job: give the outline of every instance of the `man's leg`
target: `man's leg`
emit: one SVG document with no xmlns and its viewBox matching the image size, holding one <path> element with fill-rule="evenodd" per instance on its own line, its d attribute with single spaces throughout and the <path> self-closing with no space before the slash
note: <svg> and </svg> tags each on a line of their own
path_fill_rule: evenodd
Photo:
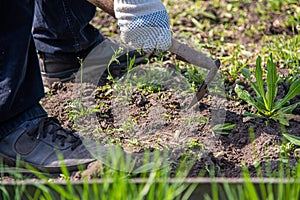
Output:
<svg viewBox="0 0 300 200">
<path fill-rule="evenodd" d="M 87 49 L 96 43 L 100 43 L 104 39 L 97 29 L 90 24 L 89 23 L 94 16 L 96 8 L 85 0 L 78 0 L 74 2 L 69 0 L 36 0 L 33 27 L 33 34 L 37 50 L 45 53 L 54 54 L 63 54 L 79 52 Z"/>
<path fill-rule="evenodd" d="M 80 67 L 79 58 L 84 60 L 89 53 L 96 48 L 97 55 L 89 56 L 96 59 L 96 61 L 101 69 L 100 71 L 105 70 L 109 61 L 115 50 L 117 50 L 121 46 L 118 42 L 110 40 L 104 38 L 99 31 L 89 24 L 95 13 L 95 6 L 89 3 L 85 0 L 70 1 L 68 0 L 36 0 L 35 16 L 33 26 L 33 34 L 38 52 L 41 70 L 45 86 L 49 86 L 55 81 L 67 81 L 73 78 L 74 73 L 76 73 Z M 114 64 L 114 68 L 122 69 L 128 66 L 129 59 L 135 57 L 137 62 L 142 61 L 145 56 L 135 51 L 131 50 L 129 54 L 124 53 L 119 58 L 120 65 Z M 106 57 L 109 53 L 110 57 Z M 103 43 L 104 39 L 107 42 Z M 84 67 L 88 67 L 86 64 Z"/>
<path fill-rule="evenodd" d="M 39 101 L 43 96 L 43 88 L 35 52 L 34 43 L 30 34 L 33 15 L 33 1 L 26 1 L 27 3 L 22 3 L 22 1 L 6 1 L 1 3 L 6 5 L 1 6 L 1 18 L 3 28 L 0 31 L 0 110 L 0 132 L 4 126 L 2 122 L 5 122 L 10 119 L 20 116 L 21 113 L 33 107 L 41 107 L 37 105 Z M 30 118 L 46 114 L 46 112 L 41 109 L 37 109 L 37 113 L 32 115 Z M 1 132 L 0 137 L 6 133 Z"/>
<path fill-rule="evenodd" d="M 1 24 L 6 29 L 0 29 L 0 160 L 12 165 L 16 165 L 16 160 L 20 159 L 20 163 L 29 164 L 41 170 L 45 170 L 49 172 L 60 172 L 60 167 L 59 154 L 64 158 L 65 164 L 69 170 L 74 170 L 79 165 L 84 165 L 93 161 L 94 159 L 84 144 L 83 140 L 79 138 L 76 134 L 68 130 L 62 128 L 56 119 L 47 117 L 47 114 L 40 105 L 39 101 L 43 96 L 43 87 L 37 57 L 31 32 L 34 8 L 34 1 L 27 1 L 12 0 L 1 2 L 0 10 Z"/>
<path fill-rule="evenodd" d="M 64 80 L 68 80 L 70 76 L 78 70 L 80 66 L 79 58 L 84 59 L 87 54 L 93 49 L 93 47 L 102 42 L 104 38 L 97 29 L 94 28 L 89 22 L 94 16 L 96 8 L 85 0 L 70 1 L 68 0 L 36 0 L 33 28 L 33 34 L 40 61 L 42 74 L 45 79 Z"/>
</svg>

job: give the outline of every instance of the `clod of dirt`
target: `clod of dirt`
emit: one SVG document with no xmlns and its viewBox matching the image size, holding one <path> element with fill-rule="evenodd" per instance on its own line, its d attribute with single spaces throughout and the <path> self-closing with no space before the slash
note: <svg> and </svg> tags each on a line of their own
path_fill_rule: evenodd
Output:
<svg viewBox="0 0 300 200">
<path fill-rule="evenodd" d="M 100 161 L 96 161 L 91 163 L 90 163 L 87 168 L 83 171 L 78 171 L 73 177 L 74 180 L 90 180 L 94 178 L 99 178 L 100 175 L 103 171 L 105 167 L 105 165 Z"/>
</svg>

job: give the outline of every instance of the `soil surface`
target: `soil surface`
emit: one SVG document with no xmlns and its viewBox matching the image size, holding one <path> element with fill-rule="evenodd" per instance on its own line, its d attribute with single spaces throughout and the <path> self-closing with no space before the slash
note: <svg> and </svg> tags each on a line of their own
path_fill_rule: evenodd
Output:
<svg viewBox="0 0 300 200">
<path fill-rule="evenodd" d="M 188 176 L 195 177 L 200 173 L 208 176 L 213 172 L 216 176 L 235 177 L 240 177 L 242 172 L 242 166 L 247 166 L 251 176 L 256 177 L 260 165 L 263 175 L 267 176 L 278 172 L 279 164 L 289 162 L 289 167 L 296 166 L 298 155 L 282 155 L 282 132 L 280 124 L 271 120 L 249 118 L 243 115 L 244 111 L 252 111 L 250 107 L 243 102 L 222 97 L 210 93 L 196 105 L 189 109 L 185 108 L 192 96 L 184 97 L 173 90 L 166 89 L 155 93 L 144 94 L 140 90 L 131 91 L 129 102 L 124 104 L 120 103 L 114 93 L 107 95 L 107 89 L 97 89 L 96 98 L 97 104 L 106 103 L 96 113 L 95 118 L 98 123 L 92 125 L 92 120 L 88 120 L 89 127 L 98 126 L 102 132 L 96 135 L 80 132 L 79 134 L 98 140 L 103 144 L 111 143 L 122 146 L 127 152 L 139 152 L 145 149 L 154 148 L 158 149 L 167 148 L 175 152 L 177 156 L 171 161 L 175 163 L 174 171 L 176 171 L 176 165 L 185 154 L 194 155 L 197 159 Z M 69 103 L 72 98 L 73 83 L 56 83 L 51 86 L 50 93 L 43 100 L 43 104 L 50 115 L 59 118 L 65 127 L 73 129 L 76 125 L 78 129 L 83 126 L 81 120 L 79 124 L 69 121 Z M 236 128 L 230 130 L 228 135 L 219 134 L 212 131 L 212 126 L 223 122 L 236 124 Z M 300 123 L 290 119 L 290 126 L 286 127 L 286 133 L 300 136 Z M 299 107 L 294 111 L 294 115 L 300 115 Z M 279 93 L 287 93 L 283 86 Z M 292 100 L 295 102 L 300 100 L 300 96 Z M 220 101 L 224 102 L 220 104 L 212 103 Z M 252 136 L 250 130 L 254 130 Z M 132 121 L 128 121 L 129 117 Z"/>
<path fill-rule="evenodd" d="M 94 99 L 94 105 L 100 105 L 95 112 L 94 119 L 100 132 L 97 136 L 85 133 L 86 137 L 91 137 L 105 144 L 110 143 L 120 145 L 129 152 L 136 152 L 152 148 L 159 149 L 168 148 L 173 154 L 174 172 L 176 171 L 176 167 L 184 155 L 193 155 L 196 159 L 188 176 L 195 177 L 200 173 L 206 176 L 212 175 L 230 177 L 240 177 L 244 166 L 249 170 L 250 176 L 255 177 L 259 175 L 267 176 L 277 174 L 281 164 L 289 171 L 291 166 L 295 166 L 299 155 L 294 155 L 293 147 L 288 151 L 283 150 L 282 128 L 279 123 L 271 120 L 250 118 L 243 115 L 245 111 L 256 113 L 253 108 L 237 98 L 233 89 L 237 83 L 249 87 L 245 79 L 240 76 L 233 83 L 230 78 L 217 77 L 209 90 L 211 92 L 192 108 L 187 107 L 196 93 L 184 93 L 190 86 L 183 75 L 184 70 L 176 74 L 175 70 L 176 57 L 169 54 L 164 56 L 162 65 L 165 70 L 158 70 L 155 74 L 175 74 L 172 79 L 166 75 L 165 79 L 154 75 L 149 68 L 149 64 L 136 67 L 133 71 L 129 72 L 114 70 L 112 72 L 116 81 L 106 80 L 107 74 L 102 75 L 99 88 L 91 93 Z M 271 13 L 269 18 L 265 21 L 261 20 L 255 4 L 241 4 L 240 9 L 246 11 L 248 22 L 224 37 L 225 42 L 240 44 L 257 44 L 257 49 L 250 49 L 254 52 L 260 48 L 262 35 L 293 34 L 291 27 L 283 26 L 281 22 L 288 17 L 277 12 Z M 70 119 L 70 108 L 69 103 L 72 96 L 74 83 L 54 83 L 49 92 L 43 100 L 43 104 L 51 116 L 58 117 L 65 127 L 78 130 L 82 124 Z M 240 16 L 235 13 L 228 15 L 205 2 L 201 2 L 206 6 L 206 11 L 212 13 L 217 16 L 213 24 L 217 26 L 223 23 L 237 23 Z M 110 25 L 117 23 L 114 19 L 98 11 L 98 18 L 93 19 L 95 24 L 102 24 L 103 33 L 108 36 L 112 33 L 118 33 L 117 27 Z M 187 31 L 193 34 L 200 34 L 192 28 L 196 26 L 195 22 L 189 18 L 182 17 L 179 21 L 174 22 L 172 28 L 175 34 L 181 31 Z M 229 123 L 237 125 L 234 129 L 228 131 L 227 135 L 212 130 L 213 126 L 223 123 Z M 288 134 L 300 135 L 300 122 L 295 120 L 290 120 L 290 125 L 283 130 Z M 146 83 L 141 87 L 133 81 L 136 74 L 141 77 L 145 74 L 150 74 L 146 82 L 153 84 L 149 89 Z M 259 34 L 249 35 L 243 32 L 253 26 L 259 26 L 265 24 L 264 28 Z M 288 93 L 289 83 L 279 83 L 278 99 Z M 200 32 L 204 43 L 209 36 L 204 32 Z M 218 56 L 225 56 L 231 52 L 220 52 L 216 49 Z M 280 75 L 287 75 L 286 69 L 278 69 Z M 200 20 L 207 17 L 200 14 L 193 18 Z M 292 114 L 300 115 L 299 105 Z M 299 102 L 300 96 L 296 96 L 291 103 Z M 221 66 L 221 70 L 226 73 L 226 67 Z M 155 86 L 159 85 L 158 89 L 152 88 Z"/>
<path fill-rule="evenodd" d="M 197 104 L 190 108 L 188 107 L 196 92 L 186 93 L 191 87 L 185 78 L 184 71 L 175 70 L 176 57 L 169 54 L 164 56 L 161 67 L 155 67 L 154 62 L 158 60 L 153 56 L 148 64 L 138 66 L 130 72 L 115 70 L 110 71 L 116 81 L 107 80 L 108 72 L 103 74 L 96 88 L 89 88 L 88 84 L 82 82 L 84 90 L 83 104 L 92 110 L 89 117 L 80 118 L 80 111 L 76 108 L 74 94 L 78 92 L 78 84 L 73 82 L 53 84 L 42 101 L 42 104 L 51 116 L 57 117 L 65 128 L 77 130 L 80 135 L 97 140 L 104 144 L 121 145 L 127 152 L 140 152 L 146 149 L 169 149 L 173 154 L 172 160 L 174 173 L 184 155 L 193 155 L 196 159 L 189 173 L 189 177 L 197 177 L 200 172 L 204 176 L 241 177 L 244 165 L 249 171 L 251 176 L 277 174 L 281 164 L 289 170 L 291 166 L 295 166 L 300 155 L 295 155 L 293 150 L 286 152 L 282 150 L 282 128 L 279 123 L 271 120 L 250 118 L 243 115 L 245 111 L 255 113 L 255 109 L 238 99 L 232 88 L 238 83 L 250 88 L 241 76 L 233 82 L 228 78 L 219 77 L 213 83 L 209 90 L 210 92 Z M 282 26 L 281 22 L 287 17 L 276 13 L 271 13 L 268 21 L 260 22 L 260 15 L 255 11 L 255 4 L 241 4 L 240 8 L 248 14 L 248 23 L 229 33 L 224 38 L 225 42 L 240 44 L 257 44 L 257 49 L 251 50 L 255 52 L 260 48 L 262 35 L 293 34 L 291 27 Z M 113 33 L 119 34 L 115 19 L 97 10 L 97 16 L 93 21 L 107 37 Z M 239 16 L 234 14 L 229 16 L 211 6 L 207 6 L 206 11 L 215 14 L 214 26 L 217 26 L 229 20 L 233 23 L 238 21 Z M 184 27 L 193 34 L 200 34 L 191 28 L 196 26 L 194 21 L 189 18 L 182 17 L 179 21 L 173 22 L 172 29 L 176 35 Z M 214 126 L 223 123 L 229 123 L 237 125 L 228 134 L 212 131 Z M 300 136 L 300 123 L 292 119 L 289 126 L 285 128 L 286 133 Z M 261 33 L 249 36 L 242 32 L 252 26 L 258 25 L 262 23 L 267 24 Z M 280 98 L 285 95 L 289 87 L 289 83 L 280 83 L 278 93 Z M 143 85 L 136 85 L 135 77 L 146 77 L 149 75 Z M 232 52 L 212 49 L 208 51 L 215 51 L 218 56 L 226 56 Z M 204 32 L 200 32 L 204 42 L 211 36 Z M 207 17 L 200 14 L 193 17 L 197 20 Z M 300 115 L 300 106 L 294 110 L 293 114 Z M 296 96 L 291 103 L 300 101 L 300 96 Z M 226 75 L 226 69 L 221 64 L 221 69 Z M 278 69 L 280 74 L 286 74 L 286 71 Z M 91 133 L 96 127 L 98 134 Z M 167 75 L 173 73 L 172 78 Z M 220 39 L 216 35 L 214 39 Z"/>
</svg>

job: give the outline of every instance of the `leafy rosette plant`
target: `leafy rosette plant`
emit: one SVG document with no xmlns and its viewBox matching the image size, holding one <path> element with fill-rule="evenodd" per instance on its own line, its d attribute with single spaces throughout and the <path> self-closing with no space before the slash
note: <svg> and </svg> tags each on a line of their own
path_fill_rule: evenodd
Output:
<svg viewBox="0 0 300 200">
<path fill-rule="evenodd" d="M 254 107 L 258 112 L 254 114 L 248 112 L 244 112 L 246 116 L 255 117 L 266 117 L 275 120 L 284 125 L 289 125 L 290 116 L 292 112 L 300 103 L 300 102 L 293 104 L 289 104 L 289 101 L 299 94 L 300 94 L 300 79 L 298 78 L 291 84 L 288 92 L 284 98 L 276 100 L 277 93 L 278 89 L 278 82 L 279 78 L 277 70 L 271 55 L 267 62 L 267 76 L 265 82 L 263 79 L 264 74 L 263 70 L 261 66 L 261 57 L 258 57 L 256 61 L 256 67 L 254 76 L 256 80 L 254 82 L 251 77 L 251 73 L 249 69 L 245 68 L 242 69 L 242 74 L 251 84 L 251 88 L 255 91 L 256 95 L 255 98 L 251 96 L 248 91 L 244 90 L 242 86 L 236 84 L 235 91 L 239 98 L 245 101 L 250 105 Z"/>
</svg>

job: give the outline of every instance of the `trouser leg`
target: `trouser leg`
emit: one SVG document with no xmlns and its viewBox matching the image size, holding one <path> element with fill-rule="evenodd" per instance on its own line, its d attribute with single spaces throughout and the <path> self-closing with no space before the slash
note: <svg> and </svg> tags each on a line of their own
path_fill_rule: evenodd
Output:
<svg viewBox="0 0 300 200">
<path fill-rule="evenodd" d="M 8 1 L 1 1 L 0 12 L 0 18 L 2 27 L 0 30 L 0 138 L 5 136 L 12 129 L 19 124 L 20 121 L 44 115 L 46 115 L 46 113 L 39 104 L 40 99 L 43 97 L 44 93 L 36 52 L 31 32 L 34 9 L 34 1 L 29 0 L 25 1 L 13 0 Z"/>
<path fill-rule="evenodd" d="M 90 23 L 95 14 L 96 7 L 85 0 L 78 0 L 74 1 L 70 0 L 36 0 L 36 3 L 33 26 L 33 34 L 37 50 L 45 53 L 54 54 L 62 54 L 79 52 L 88 48 L 94 44 L 103 41 L 103 37 L 96 28 L 94 28 Z"/>
</svg>

